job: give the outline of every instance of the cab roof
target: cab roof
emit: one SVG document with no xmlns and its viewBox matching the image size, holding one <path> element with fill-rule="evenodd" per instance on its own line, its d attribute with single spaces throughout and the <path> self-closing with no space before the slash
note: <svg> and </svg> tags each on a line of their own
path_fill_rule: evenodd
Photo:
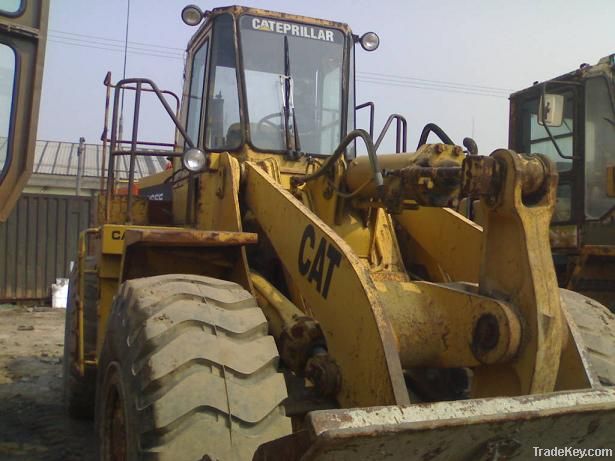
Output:
<svg viewBox="0 0 615 461">
<path fill-rule="evenodd" d="M 204 12 L 204 20 L 197 32 L 193 35 L 188 44 L 187 48 L 189 48 L 195 39 L 201 35 L 202 30 L 206 29 L 211 23 L 214 18 L 223 14 L 231 14 L 236 17 L 245 14 L 283 20 L 298 23 L 339 29 L 346 34 L 353 34 L 350 28 L 347 24 L 335 21 L 321 19 L 298 15 L 255 8 L 236 5 L 220 7 Z"/>
<path fill-rule="evenodd" d="M 613 75 L 615 68 L 615 53 L 600 59 L 596 65 L 590 65 L 585 63 L 580 65 L 579 68 L 543 82 L 535 82 L 532 86 L 516 91 L 510 95 L 511 99 L 519 95 L 527 93 L 530 90 L 534 88 L 539 88 L 542 83 L 554 81 L 582 81 L 600 74 L 605 75 Z"/>
</svg>

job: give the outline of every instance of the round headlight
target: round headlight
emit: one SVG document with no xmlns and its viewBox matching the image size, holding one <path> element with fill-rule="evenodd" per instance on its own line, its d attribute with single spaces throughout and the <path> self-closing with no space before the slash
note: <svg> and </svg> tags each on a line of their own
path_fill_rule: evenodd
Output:
<svg viewBox="0 0 615 461">
<path fill-rule="evenodd" d="M 185 168 L 192 172 L 199 172 L 205 169 L 207 165 L 207 157 L 204 152 L 197 148 L 189 148 L 184 154 L 182 158 L 182 162 Z"/>
<path fill-rule="evenodd" d="M 201 9 L 197 6 L 192 4 L 183 8 L 181 13 L 181 17 L 184 23 L 190 26 L 194 26 L 198 25 L 201 21 L 203 17 L 203 13 Z"/>
<path fill-rule="evenodd" d="M 379 45 L 379 38 L 377 34 L 373 32 L 366 32 L 360 39 L 360 43 L 363 49 L 367 51 L 373 51 L 377 49 Z"/>
</svg>

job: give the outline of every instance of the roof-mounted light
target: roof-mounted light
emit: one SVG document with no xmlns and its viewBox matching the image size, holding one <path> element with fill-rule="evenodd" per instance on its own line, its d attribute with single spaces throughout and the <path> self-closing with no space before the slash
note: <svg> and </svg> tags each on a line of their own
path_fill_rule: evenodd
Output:
<svg viewBox="0 0 615 461">
<path fill-rule="evenodd" d="M 379 38 L 377 34 L 373 32 L 367 32 L 361 36 L 359 41 L 363 49 L 367 51 L 375 51 L 378 47 L 380 42 Z"/>
<path fill-rule="evenodd" d="M 197 6 L 192 4 L 183 8 L 181 13 L 181 17 L 184 23 L 190 26 L 195 26 L 199 25 L 202 20 L 204 15 L 202 10 Z"/>
</svg>

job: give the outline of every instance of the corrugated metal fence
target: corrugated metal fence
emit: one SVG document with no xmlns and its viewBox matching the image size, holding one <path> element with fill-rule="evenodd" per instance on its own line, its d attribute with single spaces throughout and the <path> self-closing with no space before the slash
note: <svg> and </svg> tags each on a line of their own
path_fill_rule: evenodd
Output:
<svg viewBox="0 0 615 461">
<path fill-rule="evenodd" d="M 93 198 L 84 197 L 23 194 L 8 220 L 0 225 L 0 301 L 7 302 L 32 299 L 42 299 L 50 297 L 50 284 L 55 282 L 56 278 L 67 277 L 69 272 L 69 262 L 76 259 L 79 232 L 89 226 L 91 222 Z"/>
</svg>

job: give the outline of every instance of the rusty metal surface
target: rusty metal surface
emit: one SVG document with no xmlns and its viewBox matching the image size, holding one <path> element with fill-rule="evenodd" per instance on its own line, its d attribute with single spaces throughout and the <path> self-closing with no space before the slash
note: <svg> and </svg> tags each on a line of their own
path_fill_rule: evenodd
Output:
<svg viewBox="0 0 615 461">
<path fill-rule="evenodd" d="M 166 230 L 158 229 L 132 229 L 128 228 L 125 232 L 124 240 L 126 246 L 137 244 L 143 244 L 152 245 L 161 244 L 171 246 L 227 246 L 256 244 L 258 240 L 258 235 L 254 233 L 238 232 L 210 231 L 206 231 L 186 229 L 170 229 Z"/>
<path fill-rule="evenodd" d="M 377 287 L 387 314 L 395 331 L 402 365 L 404 369 L 419 367 L 435 367 L 442 368 L 487 366 L 508 361 L 519 351 L 521 335 L 521 326 L 519 319 L 510 305 L 457 287 L 427 282 L 377 282 Z M 398 303 L 401 298 L 404 302 Z"/>
<path fill-rule="evenodd" d="M 522 343 L 519 353 L 506 367 L 492 369 L 485 367 L 476 370 L 472 396 L 481 397 L 500 395 L 520 395 L 549 392 L 553 391 L 556 381 L 562 346 L 568 333 L 562 321 L 559 293 L 549 243 L 549 224 L 555 203 L 557 176 L 554 165 L 547 159 L 537 156 L 530 159 L 505 149 L 500 149 L 491 154 L 501 166 L 502 173 L 500 190 L 495 202 L 480 200 L 484 213 L 484 236 L 478 293 L 498 299 L 505 299 L 518 308 L 524 327 Z M 529 166 L 535 159 L 549 169 L 544 174 L 544 185 L 536 192 L 524 189 L 535 183 L 527 178 L 534 175 L 535 170 Z"/>
<path fill-rule="evenodd" d="M 463 163 L 463 174 L 462 191 L 465 196 L 474 197 L 486 196 L 493 200 L 499 194 L 503 184 L 506 166 L 493 155 L 489 157 L 477 156 L 467 156 Z M 519 169 L 519 180 L 524 198 L 531 198 L 531 195 L 544 191 L 550 176 L 550 169 L 549 160 L 542 156 L 538 155 L 527 156 L 522 154 L 516 156 L 516 163 Z"/>
<path fill-rule="evenodd" d="M 462 193 L 466 196 L 470 197 L 489 196 L 497 195 L 497 189 L 500 173 L 498 164 L 493 157 L 475 156 L 467 156 L 463 163 L 463 170 Z"/>
<path fill-rule="evenodd" d="M 615 246 L 601 245 L 585 245 L 582 249 L 582 253 L 584 254 L 598 256 L 615 256 Z"/>
<path fill-rule="evenodd" d="M 335 397 L 341 387 L 341 372 L 339 366 L 333 357 L 322 348 L 308 360 L 305 371 L 305 375 L 314 385 L 315 390 L 323 397 Z"/>
<path fill-rule="evenodd" d="M 294 318 L 287 324 L 278 337 L 280 355 L 286 365 L 292 370 L 299 373 L 303 372 L 307 362 L 315 347 L 324 347 L 325 343 L 324 335 L 320 326 L 316 320 L 303 315 Z"/>
<path fill-rule="evenodd" d="M 603 388 L 597 390 L 519 397 L 472 400 L 403 406 L 317 411 L 309 414 L 308 423 L 313 435 L 313 444 L 303 456 L 295 459 L 307 460 L 404 460 L 413 459 L 429 461 L 460 460 L 520 460 L 533 459 L 536 455 L 534 447 L 608 448 L 615 449 L 615 438 L 611 435 L 615 420 L 615 388 Z"/>
<path fill-rule="evenodd" d="M 572 268 L 566 284 L 566 288 L 582 293 L 604 304 L 615 312 L 615 246 L 607 245 L 583 245 L 578 256 L 569 258 L 569 264 Z"/>
<path fill-rule="evenodd" d="M 67 278 L 69 273 L 69 263 L 77 259 L 77 245 L 79 232 L 89 227 L 93 202 L 92 198 L 79 198 L 72 196 L 60 196 L 23 194 L 6 222 L 0 224 L 0 301 L 10 302 L 31 299 L 47 299 L 50 295 L 50 286 L 58 278 Z"/>
<path fill-rule="evenodd" d="M 414 153 L 392 154 L 379 156 L 378 161 L 384 177 L 384 187 L 377 187 L 374 181 L 369 182 L 372 171 L 371 165 L 365 157 L 358 157 L 350 162 L 344 180 L 349 190 L 360 199 L 369 200 L 373 205 L 380 204 L 392 212 L 400 212 L 407 201 L 412 200 L 422 205 L 429 206 L 445 206 L 450 205 L 457 199 L 461 177 L 461 167 L 463 159 L 463 149 L 458 146 L 439 144 L 424 144 Z"/>
</svg>

